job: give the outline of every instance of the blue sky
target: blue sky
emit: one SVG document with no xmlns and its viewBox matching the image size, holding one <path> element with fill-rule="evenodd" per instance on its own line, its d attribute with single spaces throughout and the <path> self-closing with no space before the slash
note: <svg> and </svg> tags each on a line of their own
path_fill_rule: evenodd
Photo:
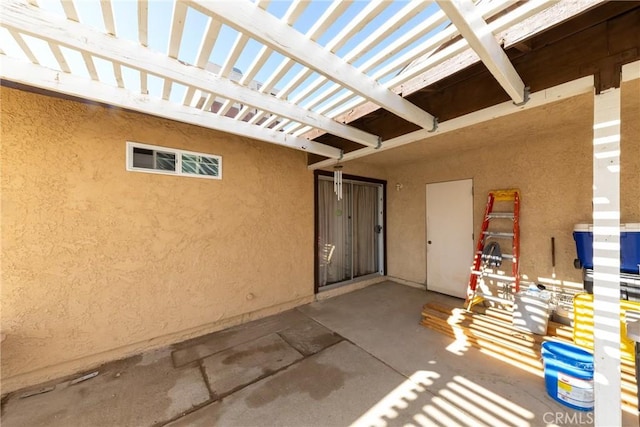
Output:
<svg viewBox="0 0 640 427">
<path fill-rule="evenodd" d="M 149 15 L 148 34 L 149 48 L 163 53 L 167 51 L 173 4 L 171 0 L 148 0 Z M 178 58 L 186 63 L 194 63 L 208 18 L 196 10 L 189 8 Z M 116 26 L 117 37 L 134 41 L 138 41 L 137 2 L 132 0 L 112 0 Z M 336 53 L 340 56 L 346 54 L 384 22 L 406 5 L 407 1 L 389 1 L 385 11 L 350 40 Z M 104 25 L 99 0 L 77 0 L 74 2 L 81 22 L 104 31 Z M 317 41 L 323 46 L 329 41 L 366 6 L 367 1 L 354 1 Z M 331 3 L 325 0 L 311 1 L 293 27 L 302 33 L 306 33 Z M 223 64 L 237 35 L 236 31 L 224 24 L 209 60 L 214 63 Z M 29 37 L 24 37 L 42 64 L 54 68 L 58 68 L 57 64 L 45 43 Z M 262 46 L 257 42 L 250 40 L 234 67 L 245 72 Z M 79 53 L 63 48 L 63 52 L 74 73 L 89 76 Z M 284 57 L 274 52 L 254 80 L 264 82 L 274 69 L 283 61 Z M 96 67 L 102 81 L 115 85 L 115 80 L 110 63 L 96 58 Z M 126 87 L 134 90 L 139 87 L 139 72 L 123 66 L 123 78 Z M 291 1 L 275 0 L 270 3 L 267 10 L 278 18 L 282 17 L 290 5 Z M 59 0 L 37 0 L 41 8 L 63 15 L 63 10 Z M 162 86 L 162 79 L 150 76 L 148 84 L 151 94 L 161 94 Z M 406 24 L 406 29 L 433 13 L 438 8 L 434 6 L 419 14 Z M 389 41 L 366 53 L 354 63 L 356 67 L 364 62 L 394 39 L 392 37 Z M 180 102 L 184 93 L 184 87 L 174 84 L 170 100 L 176 102 Z M 280 89 L 287 80 L 299 72 L 301 66 L 296 64 L 275 87 Z M 3 48 L 9 55 L 11 50 L 1 38 Z M 424 37 L 402 51 L 408 50 L 425 39 Z M 314 74 L 306 82 L 312 82 L 318 75 Z"/>
</svg>

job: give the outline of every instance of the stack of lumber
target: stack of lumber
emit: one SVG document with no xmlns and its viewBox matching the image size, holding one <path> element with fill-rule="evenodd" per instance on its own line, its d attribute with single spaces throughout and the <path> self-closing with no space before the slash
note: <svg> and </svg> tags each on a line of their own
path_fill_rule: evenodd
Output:
<svg viewBox="0 0 640 427">
<path fill-rule="evenodd" d="M 529 371 L 541 377 L 544 377 L 541 353 L 541 345 L 544 341 L 551 340 L 573 343 L 573 327 L 549 321 L 547 336 L 542 336 L 520 330 L 513 326 L 511 312 L 503 309 L 478 306 L 474 306 L 475 311 L 470 312 L 462 308 L 448 307 L 435 303 L 428 303 L 423 307 L 421 325 L 444 334 L 457 340 L 461 340 L 466 344 L 510 364 Z M 622 371 L 623 405 L 629 410 L 637 411 L 637 386 L 635 378 L 635 363 L 622 359 Z"/>
</svg>

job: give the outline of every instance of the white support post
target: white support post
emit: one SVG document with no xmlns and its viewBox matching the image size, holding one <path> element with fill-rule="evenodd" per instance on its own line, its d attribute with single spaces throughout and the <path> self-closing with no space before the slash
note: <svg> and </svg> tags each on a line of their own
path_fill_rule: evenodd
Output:
<svg viewBox="0 0 640 427">
<path fill-rule="evenodd" d="M 621 425 L 620 317 L 620 88 L 613 88 L 594 96 L 593 177 L 593 212 L 594 314 L 594 400 L 594 425 Z"/>
</svg>

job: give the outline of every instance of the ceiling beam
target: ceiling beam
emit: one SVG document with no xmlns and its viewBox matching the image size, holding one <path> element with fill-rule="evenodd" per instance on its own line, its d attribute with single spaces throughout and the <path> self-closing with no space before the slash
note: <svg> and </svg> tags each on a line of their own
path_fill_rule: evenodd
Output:
<svg viewBox="0 0 640 427">
<path fill-rule="evenodd" d="M 200 110 L 143 95 L 133 93 L 127 90 L 70 74 L 47 68 L 9 57 L 2 57 L 3 66 L 0 71 L 1 78 L 6 80 L 72 96 L 147 114 L 253 139 L 284 146 L 332 158 L 340 158 L 341 150 L 327 145 L 248 124 Z"/>
<path fill-rule="evenodd" d="M 220 1 L 190 0 L 188 4 L 206 14 L 214 15 L 239 31 L 249 34 L 258 41 L 339 83 L 396 115 L 422 127 L 433 128 L 434 117 L 410 102 L 381 85 L 317 43 L 307 38 L 291 27 L 285 24 L 267 12 L 257 7 L 248 1 Z"/>
<path fill-rule="evenodd" d="M 405 145 L 417 142 L 426 143 L 427 139 L 453 131 L 513 114 L 579 95 L 593 92 L 594 76 L 587 76 L 576 80 L 545 89 L 531 94 L 529 100 L 526 104 L 515 107 L 512 102 L 508 101 L 439 123 L 438 129 L 434 132 L 422 129 L 389 139 L 377 150 L 367 147 L 346 153 L 340 160 L 328 159 L 308 165 L 309 170 L 328 168 L 340 163 L 360 158 Z"/>
<path fill-rule="evenodd" d="M 377 136 L 344 124 L 286 101 L 253 90 L 199 68 L 182 64 L 177 60 L 134 43 L 115 38 L 83 25 L 13 0 L 0 1 L 1 26 L 13 30 L 94 55 L 135 69 L 162 77 L 167 81 L 175 82 L 218 95 L 303 123 L 366 146 L 377 147 L 381 139 Z"/>
<path fill-rule="evenodd" d="M 527 98 L 525 91 L 525 85 L 504 51 L 498 42 L 476 6 L 471 1 L 455 0 L 438 0 L 438 4 L 468 43 L 471 48 L 475 51 L 494 77 L 516 104 L 526 102 Z"/>
</svg>

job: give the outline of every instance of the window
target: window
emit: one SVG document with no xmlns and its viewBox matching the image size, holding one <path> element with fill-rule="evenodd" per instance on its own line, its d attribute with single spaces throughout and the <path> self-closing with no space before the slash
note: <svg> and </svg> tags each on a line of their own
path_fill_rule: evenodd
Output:
<svg viewBox="0 0 640 427">
<path fill-rule="evenodd" d="M 133 142 L 127 142 L 127 170 L 131 171 L 164 174 L 187 176 L 214 179 L 221 179 L 222 175 L 222 158 L 219 156 L 176 149 L 149 145 Z"/>
</svg>

